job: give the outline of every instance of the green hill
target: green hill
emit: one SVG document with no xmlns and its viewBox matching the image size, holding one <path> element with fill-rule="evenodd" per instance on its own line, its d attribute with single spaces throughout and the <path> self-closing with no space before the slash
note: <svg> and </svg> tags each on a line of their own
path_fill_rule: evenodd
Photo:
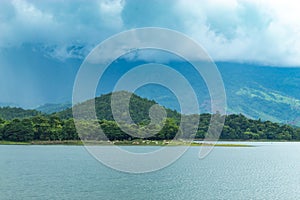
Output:
<svg viewBox="0 0 300 200">
<path fill-rule="evenodd" d="M 153 105 L 157 104 L 155 101 L 140 97 L 134 94 L 128 92 L 122 91 L 120 92 L 116 92 L 119 98 L 117 104 L 121 104 L 123 99 L 129 95 L 131 95 L 129 107 L 131 117 L 134 122 L 139 123 L 145 121 L 150 121 L 149 114 L 149 110 Z M 100 120 L 114 120 L 111 109 L 111 98 L 112 92 L 95 98 L 95 106 L 97 118 Z M 88 118 L 90 115 L 92 107 L 90 106 L 93 100 L 89 100 L 74 106 L 80 109 L 82 118 Z M 57 116 L 63 119 L 72 118 L 73 116 L 72 112 L 72 108 L 65 109 L 67 110 L 56 113 Z M 176 111 L 169 109 L 165 108 L 167 113 L 167 117 L 171 118 L 180 119 L 180 114 Z M 120 116 L 123 113 L 116 113 Z"/>
<path fill-rule="evenodd" d="M 11 120 L 12 119 L 17 118 L 21 119 L 30 117 L 38 115 L 42 113 L 36 110 L 26 110 L 22 108 L 12 107 L 0 107 L 0 118 L 7 120 Z"/>
<path fill-rule="evenodd" d="M 149 109 L 154 105 L 158 105 L 155 101 L 146 99 L 127 92 L 117 92 L 118 98 L 116 104 L 124 103 L 124 97 L 131 95 L 129 107 L 130 113 L 133 120 L 136 124 L 129 123 L 125 123 L 126 130 L 130 130 L 130 133 L 136 133 L 137 135 L 129 135 L 128 132 L 120 128 L 113 118 L 111 108 L 111 93 L 95 98 L 95 106 L 98 120 L 89 120 L 92 109 L 91 104 L 93 101 L 89 100 L 75 106 L 75 109 L 80 109 L 82 113 L 79 123 L 84 135 L 80 135 L 80 139 L 95 140 L 107 140 L 100 135 L 97 123 L 100 125 L 109 140 L 127 140 L 138 139 L 146 133 L 157 133 L 150 136 L 146 135 L 146 139 L 157 140 L 171 140 L 178 132 L 182 133 L 180 127 L 180 114 L 169 109 L 166 109 L 167 117 L 163 124 L 156 126 L 145 126 L 150 122 L 149 113 Z M 33 110 L 26 110 L 19 108 L 13 108 L 5 107 L 0 109 L 0 140 L 9 141 L 17 141 L 17 142 L 38 140 L 45 141 L 78 140 L 79 136 L 74 125 L 71 108 L 51 115 L 43 115 L 41 112 Z M 225 123 L 220 138 L 224 140 L 300 140 L 300 128 L 268 121 L 256 120 L 250 119 L 241 114 L 232 114 L 226 116 Z M 200 120 L 197 132 L 184 132 L 183 138 L 188 138 L 193 137 L 196 139 L 204 139 L 207 133 L 211 118 L 211 114 L 200 114 Z M 192 130 L 192 124 L 188 123 L 184 130 Z M 123 110 L 117 110 L 117 116 L 124 116 Z M 281 97 L 281 101 L 286 100 Z"/>
</svg>

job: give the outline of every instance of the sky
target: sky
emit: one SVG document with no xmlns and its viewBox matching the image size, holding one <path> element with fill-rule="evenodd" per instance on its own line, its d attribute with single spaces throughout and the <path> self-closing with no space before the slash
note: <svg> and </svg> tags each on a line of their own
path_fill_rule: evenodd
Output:
<svg viewBox="0 0 300 200">
<path fill-rule="evenodd" d="M 292 0 L 279 1 L 273 0 L 137 0 L 118 0 L 72 1 L 47 0 L 43 1 L 1 0 L 0 5 L 0 103 L 11 103 L 26 107 L 32 107 L 48 102 L 60 102 L 69 101 L 76 73 L 85 56 L 99 43 L 117 33 L 135 28 L 148 27 L 159 27 L 172 29 L 183 33 L 200 44 L 215 61 L 246 63 L 253 63 L 266 66 L 295 67 L 300 67 L 300 4 Z"/>
</svg>

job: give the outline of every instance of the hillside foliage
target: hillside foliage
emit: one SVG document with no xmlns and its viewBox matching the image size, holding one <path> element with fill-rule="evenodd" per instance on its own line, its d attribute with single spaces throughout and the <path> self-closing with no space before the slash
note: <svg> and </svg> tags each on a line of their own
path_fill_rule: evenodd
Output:
<svg viewBox="0 0 300 200">
<path fill-rule="evenodd" d="M 150 125 L 149 110 L 155 103 L 155 101 L 145 99 L 133 94 L 130 101 L 130 114 L 134 123 L 122 124 L 122 130 L 114 120 L 110 107 L 110 103 L 111 93 L 100 97 L 96 98 L 96 111 L 98 119 L 90 119 L 89 117 L 91 110 L 89 106 L 89 101 L 77 105 L 83 111 L 81 118 L 77 119 L 77 127 L 75 128 L 74 120 L 72 116 L 72 110 L 68 109 L 64 111 L 50 115 L 43 115 L 39 112 L 34 110 L 26 111 L 22 109 L 10 108 L 6 107 L 0 109 L 0 140 L 11 141 L 30 141 L 39 140 L 44 141 L 67 140 L 76 140 L 80 139 L 91 140 L 130 140 L 140 138 L 155 140 L 168 140 L 173 139 L 176 135 L 180 135 L 185 138 L 205 139 L 211 118 L 211 114 L 200 114 L 199 123 L 196 133 L 183 132 L 180 127 L 180 123 L 181 115 L 175 111 L 166 108 L 167 116 L 161 125 Z M 225 123 L 221 134 L 220 139 L 227 140 L 300 140 L 300 128 L 294 127 L 288 125 L 275 123 L 269 121 L 255 120 L 247 118 L 241 114 L 231 114 L 226 117 Z M 100 126 L 106 137 L 99 133 Z M 194 127 L 186 127 L 188 131 Z M 76 133 L 80 129 L 81 136 Z M 133 135 L 128 133 L 134 133 Z"/>
</svg>

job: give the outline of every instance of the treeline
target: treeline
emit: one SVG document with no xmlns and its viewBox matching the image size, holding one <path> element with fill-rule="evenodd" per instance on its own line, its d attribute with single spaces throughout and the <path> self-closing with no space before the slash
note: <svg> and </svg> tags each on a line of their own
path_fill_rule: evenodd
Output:
<svg viewBox="0 0 300 200">
<path fill-rule="evenodd" d="M 133 124 L 124 124 L 122 131 L 115 121 L 102 119 L 96 121 L 80 120 L 77 127 L 83 134 L 79 136 L 77 132 L 72 118 L 64 119 L 61 118 L 56 115 L 39 115 L 28 118 L 22 119 L 5 120 L 0 119 L 0 140 L 21 142 L 39 140 L 43 141 L 72 140 L 84 139 L 91 140 L 101 140 L 106 139 L 99 134 L 99 124 L 109 140 L 130 140 L 144 136 L 146 132 L 150 136 L 146 139 L 157 140 L 168 140 L 173 139 L 176 134 L 181 132 L 179 126 L 180 120 L 173 118 L 167 118 L 161 128 L 156 126 L 151 127 L 147 126 L 150 123 L 145 120 L 139 123 L 138 122 L 139 128 Z M 242 115 L 236 115 L 235 114 L 226 116 L 225 124 L 221 134 L 220 139 L 233 140 L 258 140 L 262 139 L 271 140 L 300 140 L 300 128 L 292 127 L 288 125 L 282 125 L 268 121 L 255 120 L 249 119 Z M 195 135 L 183 135 L 183 137 L 194 137 L 197 139 L 203 139 L 207 133 L 208 128 L 211 117 L 210 114 L 201 114 L 200 117 L 199 126 Z M 135 137 L 134 137 L 124 132 L 130 133 L 131 132 L 135 134 Z M 154 136 L 155 130 L 161 130 L 156 134 Z"/>
<path fill-rule="evenodd" d="M 34 116 L 41 115 L 41 112 L 40 112 L 36 110 L 26 110 L 22 108 L 12 107 L 0 107 L 0 118 L 8 120 L 11 120 L 17 118 L 26 118 Z"/>
<path fill-rule="evenodd" d="M 0 119 L 0 140 L 13 141 L 27 141 L 40 140 L 44 141 L 53 140 L 74 140 L 79 139 L 76 132 L 74 124 L 73 119 L 63 120 L 55 116 L 44 116 L 40 115 L 34 117 L 22 119 L 14 119 L 9 121 Z"/>
</svg>

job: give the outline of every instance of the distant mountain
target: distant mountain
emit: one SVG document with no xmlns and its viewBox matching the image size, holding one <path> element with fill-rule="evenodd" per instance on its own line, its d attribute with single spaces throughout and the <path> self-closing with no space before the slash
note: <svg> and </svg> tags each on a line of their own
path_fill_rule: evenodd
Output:
<svg viewBox="0 0 300 200">
<path fill-rule="evenodd" d="M 11 107 L 0 107 L 0 118 L 7 120 L 10 120 L 16 118 L 23 119 L 21 118 L 26 118 L 39 115 L 41 112 L 34 110 L 26 110 L 21 108 Z"/>
<path fill-rule="evenodd" d="M 20 106 L 14 103 L 2 102 L 0 102 L 0 107 L 20 107 Z"/>
<path fill-rule="evenodd" d="M 248 65 L 225 63 L 219 63 L 218 66 L 223 77 L 227 96 L 228 108 L 228 113 L 242 113 L 249 117 L 257 119 L 260 118 L 264 120 L 269 120 L 274 122 L 287 123 L 300 126 L 300 122 L 299 118 L 300 114 L 300 69 L 298 68 L 269 67 Z"/>
<path fill-rule="evenodd" d="M 227 110 L 228 114 L 237 114 L 241 113 L 250 118 L 256 119 L 269 120 L 274 122 L 287 123 L 300 126 L 300 68 L 260 66 L 253 64 L 226 63 L 220 62 L 216 64 L 221 74 L 224 83 L 228 106 Z M 172 67 L 186 77 L 194 89 L 198 97 L 201 113 L 210 112 L 210 96 L 204 80 L 200 76 L 196 76 L 197 72 L 193 70 L 190 64 L 183 62 L 164 63 Z M 162 87 L 152 86 L 148 86 L 135 91 L 139 96 L 154 100 L 160 104 L 168 108 L 179 110 L 179 105 L 175 95 L 169 91 Z M 129 70 L 133 67 L 144 63 L 126 64 L 124 60 L 124 63 L 118 62 L 116 66 L 112 65 L 111 73 L 108 75 L 112 84 L 107 84 L 106 88 L 113 89 L 112 82 L 118 80 L 121 76 L 121 74 Z"/>
<path fill-rule="evenodd" d="M 255 64 L 245 64 L 222 62 L 217 62 L 216 64 L 220 72 L 223 79 L 227 98 L 228 110 L 228 114 L 241 113 L 250 118 L 256 119 L 269 120 L 274 122 L 287 123 L 300 126 L 300 68 L 260 66 Z M 200 106 L 200 113 L 211 112 L 210 103 L 210 96 L 204 80 L 193 70 L 191 65 L 186 62 L 166 62 L 165 64 L 173 68 L 186 77 L 194 89 L 198 97 Z M 118 59 L 116 62 L 112 63 L 101 78 L 101 87 L 98 87 L 96 94 L 98 95 L 110 93 L 113 89 L 116 83 L 123 75 L 134 67 L 148 62 L 142 61 L 131 61 Z M 135 93 L 141 97 L 153 100 L 166 107 L 179 112 L 180 108 L 176 96 L 165 88 L 155 86 L 146 86 L 138 89 Z M 63 99 L 71 99 L 71 89 L 74 82 L 72 77 L 76 75 L 76 71 L 72 67 L 72 73 L 67 71 L 61 74 L 62 79 L 68 78 L 68 88 L 61 87 L 59 91 L 55 88 L 50 91 L 44 91 L 47 95 L 45 98 L 50 102 L 59 96 Z M 47 105 L 37 109 L 45 113 L 59 112 L 67 107 L 54 104 Z M 44 75 L 42 83 L 47 85 L 48 76 Z M 67 115 L 71 114 L 70 110 L 64 113 Z M 141 74 L 141 76 L 146 78 L 147 74 Z"/>
<path fill-rule="evenodd" d="M 53 113 L 62 111 L 73 106 L 72 105 L 71 103 L 66 103 L 56 104 L 48 103 L 43 105 L 42 105 L 36 108 L 35 110 L 37 110 L 43 113 L 47 114 L 51 114 Z"/>
</svg>

